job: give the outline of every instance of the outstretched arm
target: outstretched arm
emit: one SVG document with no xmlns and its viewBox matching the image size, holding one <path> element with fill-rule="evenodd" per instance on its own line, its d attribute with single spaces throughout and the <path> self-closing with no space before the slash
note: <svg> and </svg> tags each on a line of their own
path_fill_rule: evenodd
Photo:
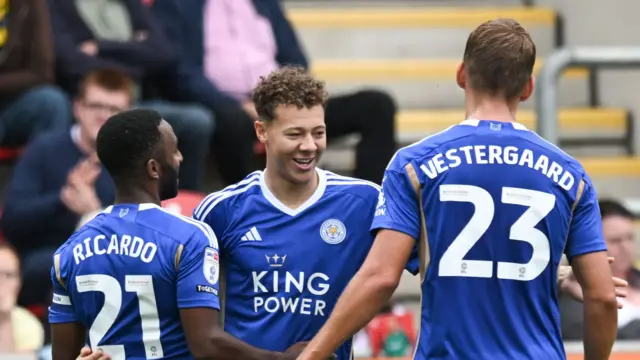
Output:
<svg viewBox="0 0 640 360">
<path fill-rule="evenodd" d="M 617 302 L 615 288 L 609 263 L 607 262 L 606 246 L 602 232 L 602 226 L 596 191 L 586 175 L 578 184 L 576 197 L 565 252 L 571 264 L 576 278 L 582 289 L 584 309 L 584 348 L 586 360 L 604 360 L 609 358 L 617 333 Z"/>
<path fill-rule="evenodd" d="M 392 295 L 398 284 L 403 271 L 421 233 L 421 206 L 417 195 L 421 190 L 415 171 L 410 164 L 405 168 L 386 170 L 382 185 L 382 193 L 379 199 L 371 229 L 378 232 L 371 249 L 364 263 L 349 284 L 338 301 L 328 321 L 310 343 L 298 359 L 309 360 L 323 359 L 330 355 L 334 350 L 371 320 Z"/>
<path fill-rule="evenodd" d="M 416 241 L 406 234 L 392 230 L 382 230 L 378 233 L 371 250 L 364 263 L 358 272 L 350 282 L 338 301 L 329 319 L 303 352 L 298 359 L 307 360 L 316 360 L 328 358 L 341 344 L 363 327 L 377 314 L 379 310 L 389 299 L 398 285 L 402 273 Z"/>
</svg>

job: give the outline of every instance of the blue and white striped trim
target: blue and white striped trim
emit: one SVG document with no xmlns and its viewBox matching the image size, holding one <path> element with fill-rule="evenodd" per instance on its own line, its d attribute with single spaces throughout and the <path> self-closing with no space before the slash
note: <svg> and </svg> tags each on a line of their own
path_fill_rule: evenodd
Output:
<svg viewBox="0 0 640 360">
<path fill-rule="evenodd" d="M 379 185 L 369 181 L 361 179 L 339 175 L 331 172 L 326 171 L 327 185 L 343 185 L 341 186 L 350 185 L 363 185 L 370 186 L 374 188 L 378 191 L 382 190 Z"/>
<path fill-rule="evenodd" d="M 142 211 L 152 209 L 159 209 L 165 213 L 177 218 L 185 222 L 196 226 L 207 238 L 209 242 L 210 247 L 215 249 L 219 249 L 218 241 L 216 236 L 214 232 L 211 227 L 207 224 L 198 220 L 178 214 L 169 211 L 155 204 L 140 204 L 139 211 Z"/>
<path fill-rule="evenodd" d="M 255 186 L 260 186 L 259 176 L 253 180 L 231 190 L 225 190 L 211 194 L 204 199 L 199 207 L 194 212 L 194 218 L 199 219 L 206 219 L 210 212 L 222 201 L 229 198 L 243 193 L 247 191 L 251 188 Z"/>
<path fill-rule="evenodd" d="M 203 213 L 214 200 L 225 195 L 234 190 L 247 185 L 259 179 L 263 171 L 255 171 L 249 175 L 241 181 L 235 184 L 230 185 L 221 190 L 212 193 L 206 196 L 201 202 L 194 210 L 194 217 L 200 219 L 204 218 Z"/>
</svg>

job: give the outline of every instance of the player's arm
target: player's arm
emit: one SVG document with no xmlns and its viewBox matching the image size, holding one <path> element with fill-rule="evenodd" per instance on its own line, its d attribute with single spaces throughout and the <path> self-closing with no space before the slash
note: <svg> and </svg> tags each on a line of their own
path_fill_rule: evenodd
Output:
<svg viewBox="0 0 640 360">
<path fill-rule="evenodd" d="M 584 308 L 584 342 L 585 360 L 603 360 L 608 359 L 617 334 L 617 302 L 614 283 L 606 252 L 606 247 L 603 234 L 599 207 L 596 193 L 589 179 L 585 177 L 579 184 L 577 199 L 574 208 L 565 252 L 570 261 L 575 277 L 582 288 Z"/>
<path fill-rule="evenodd" d="M 178 247 L 176 257 L 178 305 L 180 312 L 180 317 L 189 348 L 195 359 L 236 360 L 271 360 L 294 359 L 295 355 L 288 356 L 282 353 L 263 350 L 252 346 L 226 333 L 220 324 L 219 314 L 220 304 L 218 295 L 219 289 L 219 257 L 217 241 L 209 226 L 203 224 L 204 231 L 195 232 L 192 239 L 183 246 Z"/>
<path fill-rule="evenodd" d="M 65 281 L 62 275 L 60 262 L 61 256 L 59 253 L 54 256 L 54 265 L 51 270 L 51 277 L 53 285 L 53 295 L 51 305 L 49 308 L 49 320 L 51 331 L 52 360 L 75 360 L 80 350 L 85 344 L 86 334 L 86 330 L 84 326 L 78 319 L 74 311 L 70 295 L 67 290 Z"/>
<path fill-rule="evenodd" d="M 371 230 L 379 230 L 369 253 L 364 263 L 341 295 L 329 319 L 303 352 L 298 359 L 317 360 L 325 358 L 371 320 L 388 300 L 396 289 L 420 231 L 420 212 L 417 197 L 407 173 L 387 170 L 382 185 L 384 199 L 379 203 Z"/>
</svg>

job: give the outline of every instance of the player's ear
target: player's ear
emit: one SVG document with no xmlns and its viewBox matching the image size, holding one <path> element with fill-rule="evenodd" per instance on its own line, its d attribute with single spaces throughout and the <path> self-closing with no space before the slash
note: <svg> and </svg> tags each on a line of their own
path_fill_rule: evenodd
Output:
<svg viewBox="0 0 640 360">
<path fill-rule="evenodd" d="M 154 159 L 149 159 L 146 164 L 146 168 L 148 176 L 153 179 L 160 179 L 161 175 L 161 167 L 159 163 L 159 162 Z"/>
<path fill-rule="evenodd" d="M 528 81 L 524 88 L 521 96 L 520 97 L 520 101 L 523 102 L 528 100 L 532 95 L 534 90 L 535 84 L 535 77 L 531 76 Z"/>
<path fill-rule="evenodd" d="M 267 139 L 266 125 L 264 121 L 260 120 L 258 120 L 254 122 L 254 126 L 256 133 L 257 137 L 261 143 L 265 143 Z"/>
<path fill-rule="evenodd" d="M 465 71 L 464 62 L 459 65 L 457 70 L 456 73 L 456 80 L 458 85 L 461 89 L 465 89 L 466 87 L 466 75 Z"/>
</svg>

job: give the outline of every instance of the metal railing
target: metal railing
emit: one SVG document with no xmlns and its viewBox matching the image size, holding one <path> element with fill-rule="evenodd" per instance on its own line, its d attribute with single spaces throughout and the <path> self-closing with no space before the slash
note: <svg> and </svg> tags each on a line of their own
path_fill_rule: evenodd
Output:
<svg viewBox="0 0 640 360">
<path fill-rule="evenodd" d="M 558 82 L 563 70 L 569 66 L 585 66 L 590 68 L 591 72 L 595 72 L 599 68 L 621 68 L 640 67 L 640 47 L 579 47 L 575 48 L 563 48 L 552 53 L 545 62 L 537 79 L 535 106 L 538 118 L 537 125 L 537 131 L 545 139 L 555 144 L 559 144 L 558 104 Z M 627 129 L 629 153 L 633 152 L 630 145 L 631 141 L 633 121 L 629 118 Z M 592 92 L 599 89 L 591 89 Z M 596 87 L 597 84 L 590 84 Z"/>
</svg>

